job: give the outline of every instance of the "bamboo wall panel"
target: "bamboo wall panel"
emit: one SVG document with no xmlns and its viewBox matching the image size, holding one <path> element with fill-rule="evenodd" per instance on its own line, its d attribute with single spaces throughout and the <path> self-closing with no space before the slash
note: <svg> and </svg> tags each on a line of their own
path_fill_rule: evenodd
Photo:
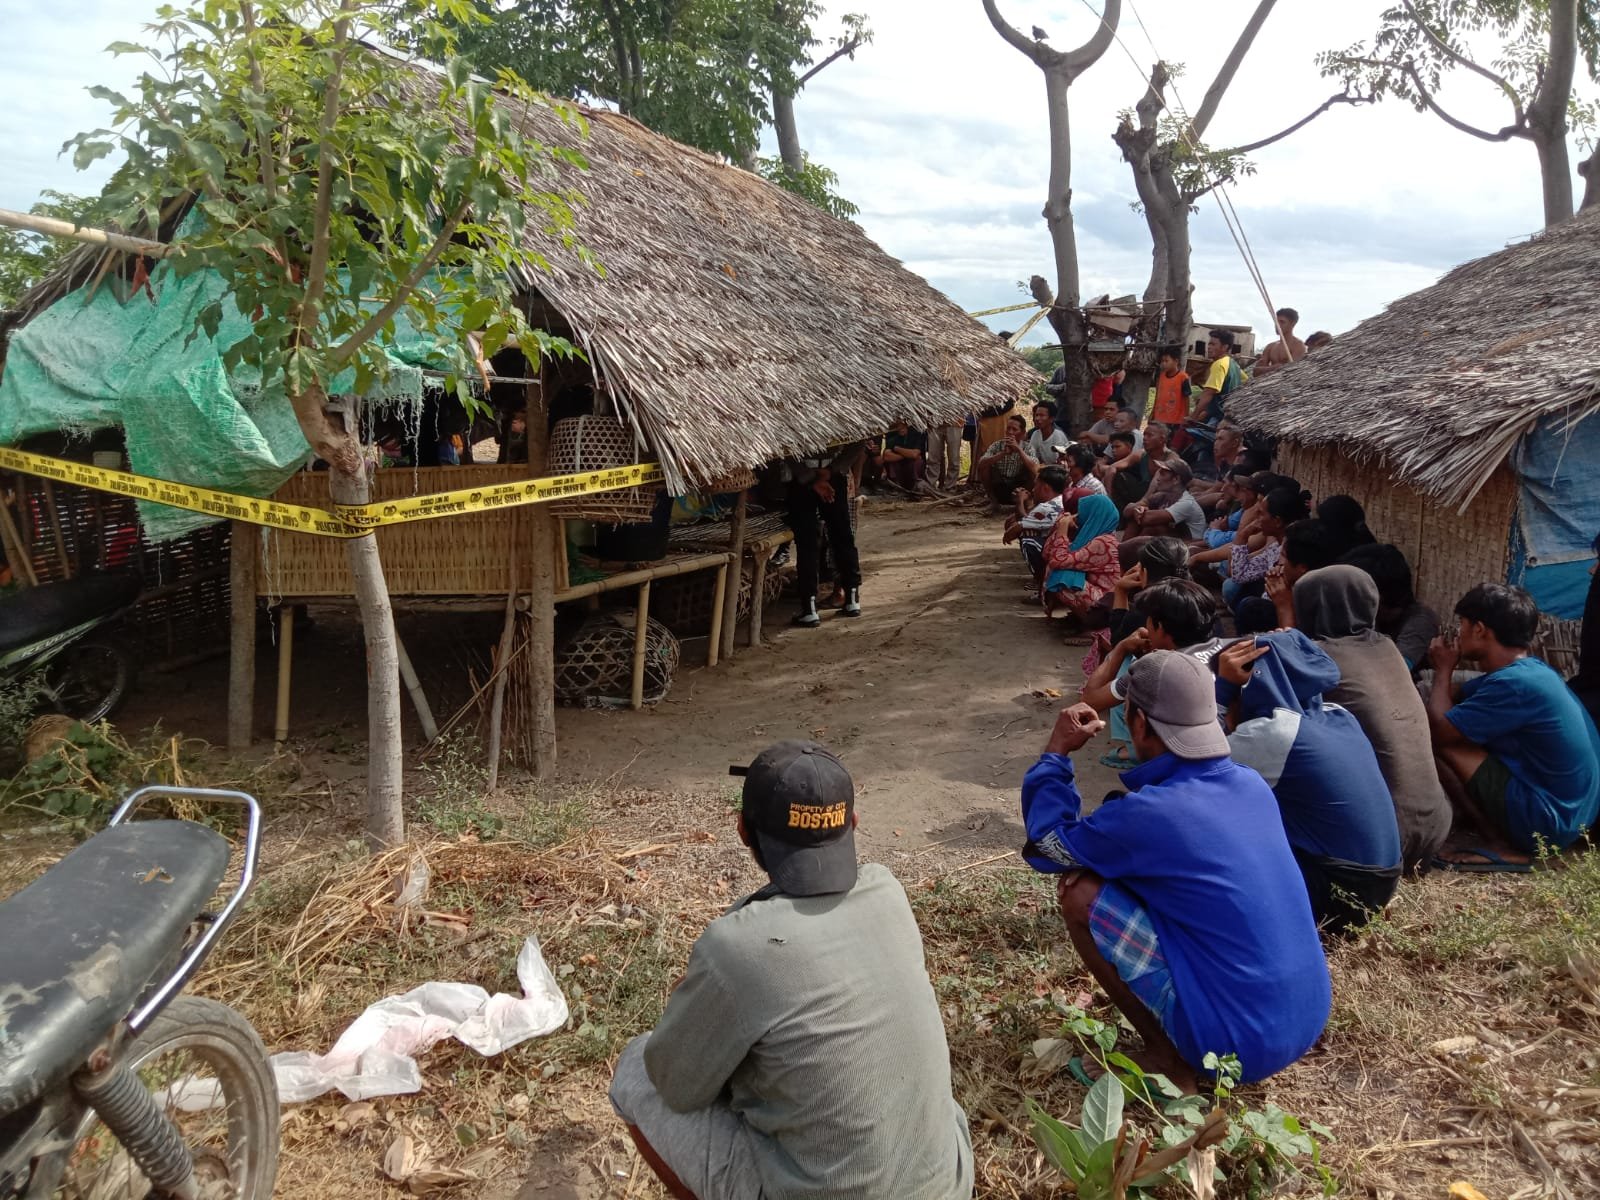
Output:
<svg viewBox="0 0 1600 1200">
<path fill-rule="evenodd" d="M 527 554 L 533 506 L 519 506 L 378 528 L 376 536 L 388 589 L 392 596 L 461 596 L 504 595 L 512 584 L 510 570 L 513 541 L 525 549 L 518 557 L 516 587 L 528 591 L 532 581 L 532 566 Z M 262 565 L 258 575 L 258 594 L 274 598 L 289 597 L 350 596 L 352 588 L 343 540 L 264 529 Z M 527 479 L 526 464 L 422 468 L 392 468 L 379 471 L 374 478 L 373 501 L 379 501 Z M 327 479 L 322 473 L 299 473 L 274 495 L 281 502 L 328 507 Z M 565 576 L 564 539 L 557 538 L 558 579 Z"/>
<path fill-rule="evenodd" d="M 1380 464 L 1355 462 L 1333 447 L 1305 448 L 1282 444 L 1278 456 L 1278 470 L 1299 480 L 1313 494 L 1314 502 L 1336 494 L 1350 495 L 1364 506 L 1368 524 L 1379 541 L 1397 545 L 1412 565 L 1418 598 L 1443 615 L 1450 613 L 1460 596 L 1479 582 L 1506 580 L 1510 537 L 1518 492 L 1517 479 L 1505 465 L 1497 468 L 1464 514 L 1409 487 L 1396 484 Z"/>
</svg>

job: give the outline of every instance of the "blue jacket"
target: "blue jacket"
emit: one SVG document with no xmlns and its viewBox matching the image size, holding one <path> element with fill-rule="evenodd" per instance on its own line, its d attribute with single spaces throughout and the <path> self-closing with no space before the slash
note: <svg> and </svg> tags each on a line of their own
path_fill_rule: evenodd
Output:
<svg viewBox="0 0 1600 1200">
<path fill-rule="evenodd" d="M 1036 870 L 1056 873 L 1083 866 L 1133 893 L 1147 910 L 1172 977 L 1177 1002 L 1169 1034 L 1186 1061 L 1198 1067 L 1207 1052 L 1238 1055 L 1246 1081 L 1266 1078 L 1301 1057 L 1321 1035 L 1331 1007 L 1331 980 L 1302 877 L 1285 838 L 1272 793 L 1256 773 L 1225 758 L 1189 762 L 1167 753 L 1122 775 L 1129 792 L 1112 795 L 1090 815 L 1083 816 L 1070 758 L 1046 753 L 1023 779 L 1022 813 L 1029 840 L 1023 854 Z"/>
<path fill-rule="evenodd" d="M 1401 865 L 1401 849 L 1395 806 L 1371 744 L 1353 714 L 1320 698 L 1340 682 L 1339 668 L 1328 654 L 1298 630 L 1286 630 L 1257 637 L 1272 648 L 1253 665 L 1249 681 L 1239 690 L 1219 680 L 1219 702 L 1239 697 L 1238 725 L 1230 739 L 1233 761 L 1258 771 L 1275 793 L 1289 844 L 1305 855 L 1384 871 Z"/>
</svg>

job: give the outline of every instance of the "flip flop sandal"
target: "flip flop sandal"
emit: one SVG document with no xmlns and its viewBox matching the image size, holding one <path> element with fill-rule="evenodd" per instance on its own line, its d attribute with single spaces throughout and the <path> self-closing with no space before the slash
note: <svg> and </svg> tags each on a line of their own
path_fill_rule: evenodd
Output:
<svg viewBox="0 0 1600 1200">
<path fill-rule="evenodd" d="M 1118 770 L 1128 770 L 1137 766 L 1139 761 L 1135 758 L 1114 752 L 1104 756 L 1099 760 L 1102 765 Z"/>
<path fill-rule="evenodd" d="M 1152 1105 L 1158 1107 L 1167 1099 L 1147 1078 L 1133 1077 L 1118 1071 L 1111 1071 L 1122 1085 L 1126 1095 L 1132 1098 L 1142 1098 Z M 1093 1087 L 1098 1080 L 1089 1074 L 1083 1056 L 1072 1056 L 1066 1066 L 1067 1072 L 1075 1081 L 1086 1087 Z"/>
<path fill-rule="evenodd" d="M 1064 645 L 1076 647 L 1087 647 L 1093 644 L 1094 639 L 1092 635 L 1067 634 L 1062 638 Z"/>
<path fill-rule="evenodd" d="M 1534 868 L 1532 862 L 1518 862 L 1505 859 L 1498 854 L 1485 848 L 1463 848 L 1459 853 L 1478 856 L 1486 861 L 1479 862 L 1463 862 L 1437 855 L 1431 860 L 1431 866 L 1436 869 L 1464 873 L 1489 874 L 1494 873 L 1530 873 Z"/>
</svg>

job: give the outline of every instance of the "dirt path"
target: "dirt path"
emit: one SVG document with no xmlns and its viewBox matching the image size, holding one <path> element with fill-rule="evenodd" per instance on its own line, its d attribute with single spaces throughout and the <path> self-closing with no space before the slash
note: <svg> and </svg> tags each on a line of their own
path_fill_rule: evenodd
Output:
<svg viewBox="0 0 1600 1200">
<path fill-rule="evenodd" d="M 649 712 L 565 711 L 560 716 L 562 775 L 570 779 L 617 778 L 630 787 L 671 792 L 714 790 L 729 784 L 725 769 L 781 738 L 812 737 L 837 749 L 857 781 L 864 853 L 888 841 L 900 846 L 963 837 L 962 844 L 1018 847 L 1017 790 L 1022 774 L 1038 753 L 1062 701 L 1034 695 L 1047 687 L 1075 695 L 1083 649 L 1065 646 L 1037 610 L 1021 604 L 1023 568 L 1016 550 L 1000 545 L 998 522 L 957 505 L 869 502 L 862 524 L 864 616 L 854 622 L 829 615 L 818 631 L 789 628 L 790 602 L 775 605 L 771 642 L 758 649 L 741 648 L 731 665 L 681 668 L 670 696 Z M 1084 786 L 1092 794 L 1115 783 L 1112 772 L 1096 766 Z M 685 659 L 703 662 L 701 642 L 687 649 Z"/>
</svg>

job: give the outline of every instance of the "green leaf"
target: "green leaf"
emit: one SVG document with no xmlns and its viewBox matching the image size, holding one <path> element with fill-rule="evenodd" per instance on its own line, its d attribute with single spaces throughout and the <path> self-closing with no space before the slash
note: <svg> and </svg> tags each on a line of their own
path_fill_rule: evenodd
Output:
<svg viewBox="0 0 1600 1200">
<path fill-rule="evenodd" d="M 85 170 L 95 162 L 109 154 L 113 148 L 111 142 L 101 141 L 82 141 L 77 144 L 73 157 L 73 163 L 76 170 Z"/>
<path fill-rule="evenodd" d="M 1085 1137 L 1092 1143 L 1114 1140 L 1122 1125 L 1124 1102 L 1123 1083 L 1113 1074 L 1109 1072 L 1097 1079 L 1084 1100 L 1082 1125 Z"/>
<path fill-rule="evenodd" d="M 105 51 L 115 56 L 121 56 L 127 54 L 141 54 L 147 52 L 147 48 L 139 44 L 126 41 L 114 41 L 105 47 Z"/>
<path fill-rule="evenodd" d="M 1081 1138 L 1078 1133 L 1044 1111 L 1030 1098 L 1026 1103 L 1035 1143 L 1055 1168 L 1076 1183 L 1081 1179 L 1087 1154 Z"/>
</svg>

